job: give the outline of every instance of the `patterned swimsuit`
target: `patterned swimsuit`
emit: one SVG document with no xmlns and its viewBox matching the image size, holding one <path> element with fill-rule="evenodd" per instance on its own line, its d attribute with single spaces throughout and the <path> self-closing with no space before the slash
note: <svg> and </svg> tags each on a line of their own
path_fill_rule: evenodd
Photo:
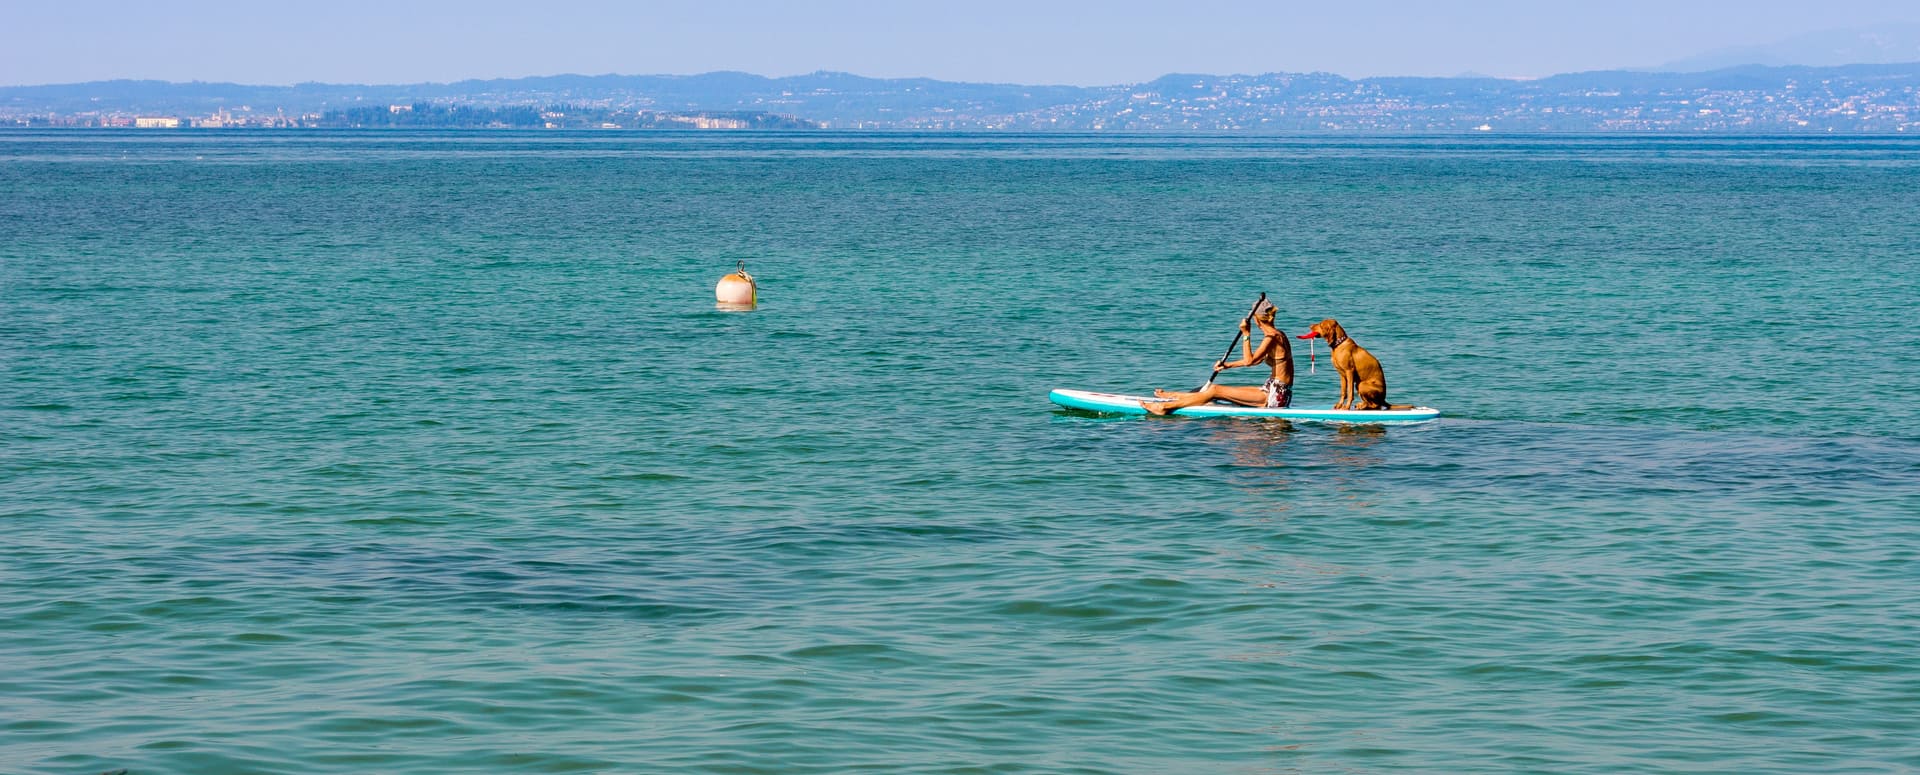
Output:
<svg viewBox="0 0 1920 775">
<path fill-rule="evenodd" d="M 1291 384 L 1283 384 L 1274 378 L 1270 378 L 1262 385 L 1266 396 L 1265 408 L 1284 408 L 1290 406 L 1291 400 Z"/>
</svg>

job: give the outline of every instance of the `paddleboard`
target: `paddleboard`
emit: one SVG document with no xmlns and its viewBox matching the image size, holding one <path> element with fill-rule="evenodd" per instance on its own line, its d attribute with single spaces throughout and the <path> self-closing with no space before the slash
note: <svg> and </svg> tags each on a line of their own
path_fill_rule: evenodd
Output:
<svg viewBox="0 0 1920 775">
<path fill-rule="evenodd" d="M 1253 417 L 1280 418 L 1299 421 L 1362 424 L 1402 424 L 1432 421 L 1442 416 L 1439 410 L 1427 407 L 1398 410 L 1335 410 L 1331 406 L 1317 407 L 1296 406 L 1284 408 L 1250 407 L 1225 403 L 1211 403 L 1174 410 L 1173 415 L 1199 417 Z M 1159 402 L 1167 400 L 1146 396 L 1138 396 L 1064 389 L 1050 391 L 1049 399 L 1055 404 L 1072 409 L 1109 414 L 1144 415 L 1149 414 L 1141 405 L 1142 401 Z"/>
</svg>

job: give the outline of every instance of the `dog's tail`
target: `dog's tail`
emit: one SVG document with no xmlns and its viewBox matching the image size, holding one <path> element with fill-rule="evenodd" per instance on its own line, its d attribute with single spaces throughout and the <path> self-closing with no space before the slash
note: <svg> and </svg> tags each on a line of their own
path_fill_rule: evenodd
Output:
<svg viewBox="0 0 1920 775">
<path fill-rule="evenodd" d="M 1416 405 L 1402 404 L 1390 404 L 1385 407 L 1386 409 L 1399 411 L 1402 410 L 1409 410 L 1417 408 L 1419 407 Z"/>
</svg>

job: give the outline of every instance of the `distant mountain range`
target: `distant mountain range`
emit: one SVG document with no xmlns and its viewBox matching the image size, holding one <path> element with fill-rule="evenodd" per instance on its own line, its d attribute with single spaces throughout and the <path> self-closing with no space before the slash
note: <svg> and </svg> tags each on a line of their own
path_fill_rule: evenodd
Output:
<svg viewBox="0 0 1920 775">
<path fill-rule="evenodd" d="M 1326 73 L 1274 73 L 1259 75 L 1168 75 L 1146 83 L 1093 87 L 967 83 L 920 79 L 878 79 L 828 72 L 777 78 L 731 72 L 690 75 L 573 75 L 401 85 L 300 84 L 291 86 L 123 81 L 0 88 L 0 126 L 185 125 L 220 126 L 515 126 L 561 128 L 818 128 L 1123 131 L 1587 131 L 1635 130 L 1920 132 L 1920 63 L 1827 66 L 1739 66 L 1700 72 L 1598 71 L 1533 79 L 1392 77 L 1353 79 Z M 436 116 L 460 117 L 460 124 L 435 124 Z"/>
<path fill-rule="evenodd" d="M 1920 23 L 1890 23 L 1868 27 L 1820 31 L 1761 45 L 1726 48 L 1667 63 L 1651 70 L 1671 72 L 1701 72 L 1745 65 L 1830 67 L 1847 64 L 1884 64 L 1920 62 Z"/>
</svg>

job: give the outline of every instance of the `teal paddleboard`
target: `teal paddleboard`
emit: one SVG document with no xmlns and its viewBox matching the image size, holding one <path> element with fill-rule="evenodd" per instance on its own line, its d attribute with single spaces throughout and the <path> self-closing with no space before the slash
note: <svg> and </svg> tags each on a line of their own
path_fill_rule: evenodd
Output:
<svg viewBox="0 0 1920 775">
<path fill-rule="evenodd" d="M 1330 407 L 1295 407 L 1279 408 L 1251 407 L 1225 403 L 1211 403 L 1174 410 L 1174 416 L 1207 417 L 1254 417 L 1277 418 L 1302 421 L 1358 424 L 1401 424 L 1427 422 L 1440 418 L 1440 410 L 1427 407 L 1392 410 L 1337 410 Z M 1161 402 L 1165 400 L 1148 396 L 1137 396 L 1064 389 L 1050 391 L 1049 399 L 1055 404 L 1072 409 L 1107 414 L 1140 415 L 1149 414 L 1140 402 Z"/>
</svg>

